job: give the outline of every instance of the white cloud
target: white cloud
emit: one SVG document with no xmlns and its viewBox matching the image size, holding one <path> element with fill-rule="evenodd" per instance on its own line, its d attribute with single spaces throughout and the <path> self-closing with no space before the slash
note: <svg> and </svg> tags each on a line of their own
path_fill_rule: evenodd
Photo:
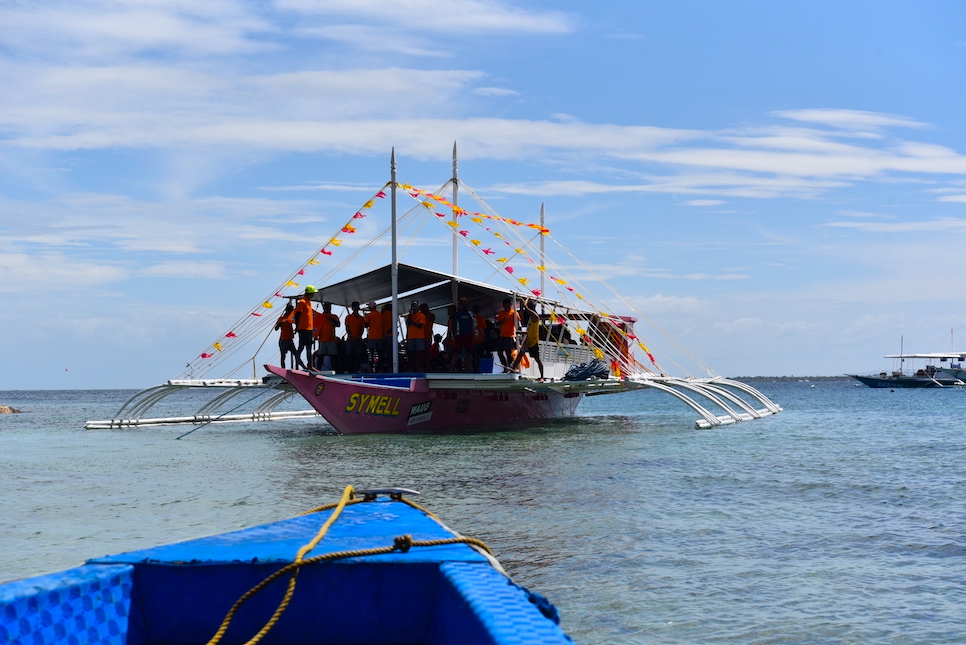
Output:
<svg viewBox="0 0 966 645">
<path fill-rule="evenodd" d="M 886 127 L 896 127 L 919 128 L 927 127 L 929 125 L 908 117 L 865 111 L 842 109 L 797 109 L 776 111 L 772 114 L 788 119 L 848 129 L 878 129 Z"/>
<path fill-rule="evenodd" d="M 686 205 L 704 207 L 721 205 L 725 203 L 725 202 L 721 200 L 707 199 L 696 199 L 692 200 L 689 200 L 685 202 Z"/>
<path fill-rule="evenodd" d="M 160 1 L 116 0 L 89 0 L 85 2 L 56 1 L 40 4 L 8 4 L 0 9 L 0 43 L 8 49 L 42 59 L 67 57 L 74 60 L 107 60 L 139 54 L 174 52 L 190 56 L 219 55 L 264 51 L 273 47 L 253 39 L 251 35 L 272 32 L 276 28 L 240 3 L 229 0 L 212 0 L 200 3 L 183 0 Z"/>
<path fill-rule="evenodd" d="M 211 279 L 226 279 L 231 273 L 225 263 L 212 261 L 204 262 L 178 261 L 169 261 L 152 265 L 141 269 L 137 274 L 143 277 L 164 278 Z"/>
<path fill-rule="evenodd" d="M 472 92 L 473 94 L 482 96 L 493 97 L 503 97 L 520 95 L 517 91 L 509 89 L 496 87 L 477 87 Z"/>
<path fill-rule="evenodd" d="M 743 334 L 753 332 L 763 327 L 763 321 L 759 318 L 742 318 L 729 322 L 718 322 L 713 325 L 712 330 L 717 333 L 724 334 Z"/>
<path fill-rule="evenodd" d="M 885 233 L 945 232 L 951 232 L 966 231 L 966 219 L 954 218 L 937 218 L 933 220 L 901 222 L 857 222 L 847 221 L 826 223 L 826 227 L 849 228 L 866 232 Z"/>
<path fill-rule="evenodd" d="M 957 195 L 948 195 L 942 196 L 936 199 L 936 201 L 943 202 L 966 203 L 966 194 L 961 194 Z"/>
<path fill-rule="evenodd" d="M 276 0 L 276 5 L 281 8 L 307 15 L 333 16 L 350 20 L 361 20 L 397 26 L 404 29 L 416 29 L 436 34 L 457 35 L 473 35 L 483 33 L 499 33 L 564 34 L 574 30 L 574 20 L 566 13 L 555 11 L 531 11 L 503 3 L 485 0 Z"/>
</svg>

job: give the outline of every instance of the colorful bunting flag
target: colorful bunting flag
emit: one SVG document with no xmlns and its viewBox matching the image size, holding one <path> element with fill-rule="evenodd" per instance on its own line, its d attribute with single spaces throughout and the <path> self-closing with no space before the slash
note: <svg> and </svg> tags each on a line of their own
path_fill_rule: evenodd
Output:
<svg viewBox="0 0 966 645">
<path fill-rule="evenodd" d="M 296 287 L 300 286 L 299 283 L 297 283 L 293 281 L 289 281 L 287 282 L 286 282 L 285 286 L 292 287 Z"/>
<path fill-rule="evenodd" d="M 223 348 L 221 344 L 217 342 L 216 342 L 212 344 L 214 348 L 219 351 L 222 351 Z"/>
<path fill-rule="evenodd" d="M 237 337 L 235 333 L 231 331 L 229 331 L 226 335 L 225 337 L 228 338 L 235 338 Z"/>
<path fill-rule="evenodd" d="M 386 193 L 382 191 L 381 191 L 376 194 L 376 197 L 381 199 L 386 197 Z"/>
<path fill-rule="evenodd" d="M 508 273 L 513 274 L 514 270 L 515 269 L 511 266 L 506 266 L 505 269 Z"/>
<path fill-rule="evenodd" d="M 348 233 L 351 234 L 356 232 L 356 229 L 349 224 L 348 224 L 342 228 L 342 232 Z"/>
<path fill-rule="evenodd" d="M 373 200 L 369 200 L 364 204 L 362 208 L 364 209 L 368 209 L 372 207 L 374 205 L 374 201 Z"/>
<path fill-rule="evenodd" d="M 259 313 L 252 312 L 252 315 L 257 317 L 261 317 L 263 315 Z"/>
<path fill-rule="evenodd" d="M 298 275 L 305 275 L 305 269 L 300 269 L 297 274 Z"/>
<path fill-rule="evenodd" d="M 208 359 L 213 357 L 213 354 L 205 353 L 203 353 L 199 356 L 203 359 Z"/>
<path fill-rule="evenodd" d="M 473 245 L 478 246 L 482 245 L 480 240 L 471 239 L 470 241 Z"/>
<path fill-rule="evenodd" d="M 312 265 L 312 266 L 320 264 L 321 263 L 317 260 L 313 258 L 308 261 L 308 265 Z"/>
<path fill-rule="evenodd" d="M 495 252 L 488 248 L 486 249 L 484 249 L 483 252 L 486 256 L 487 255 L 495 254 Z"/>
<path fill-rule="evenodd" d="M 353 216 L 353 219 L 361 219 L 366 217 L 366 215 L 360 212 L 356 212 Z"/>
<path fill-rule="evenodd" d="M 465 230 L 461 230 L 460 229 L 459 234 L 464 237 L 468 237 L 469 231 Z"/>
<path fill-rule="evenodd" d="M 321 249 L 320 252 L 320 253 L 324 255 L 331 256 L 332 254 L 332 252 L 325 249 Z"/>
<path fill-rule="evenodd" d="M 273 304 L 267 301 L 262 303 L 262 307 L 269 309 L 273 308 Z"/>
</svg>

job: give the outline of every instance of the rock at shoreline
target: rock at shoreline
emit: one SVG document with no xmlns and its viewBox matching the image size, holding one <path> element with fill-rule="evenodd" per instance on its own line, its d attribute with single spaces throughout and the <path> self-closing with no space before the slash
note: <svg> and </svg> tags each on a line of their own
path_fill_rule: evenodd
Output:
<svg viewBox="0 0 966 645">
<path fill-rule="evenodd" d="M 22 413 L 21 410 L 16 409 L 9 406 L 4 405 L 0 405 L 0 414 Z"/>
</svg>

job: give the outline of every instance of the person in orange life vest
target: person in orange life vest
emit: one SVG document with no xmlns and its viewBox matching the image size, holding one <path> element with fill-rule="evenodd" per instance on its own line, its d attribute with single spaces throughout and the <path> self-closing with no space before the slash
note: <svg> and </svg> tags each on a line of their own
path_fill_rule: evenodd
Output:
<svg viewBox="0 0 966 645">
<path fill-rule="evenodd" d="M 475 304 L 471 310 L 476 320 L 477 326 L 477 330 L 474 339 L 474 348 L 473 352 L 474 364 L 474 370 L 478 369 L 479 359 L 484 357 L 485 353 L 485 342 L 486 321 L 480 313 L 481 309 L 480 304 Z"/>
<path fill-rule="evenodd" d="M 426 331 L 432 331 L 425 315 L 421 310 L 417 301 L 412 301 L 410 311 L 405 317 L 407 334 L 406 348 L 409 359 L 409 371 L 418 372 L 425 371 Z"/>
<path fill-rule="evenodd" d="M 331 313 L 331 302 L 324 302 L 322 312 L 317 313 L 318 323 L 315 330 L 315 334 L 318 341 L 318 353 L 321 364 L 321 369 L 333 370 L 333 356 L 338 356 L 338 345 L 335 330 L 342 325 L 337 315 Z"/>
<path fill-rule="evenodd" d="M 473 352 L 478 330 L 476 317 L 473 312 L 469 311 L 467 298 L 460 298 L 458 310 L 450 317 L 449 326 L 449 336 L 452 340 L 452 346 L 449 350 L 451 354 L 450 359 L 450 371 L 455 371 L 458 359 L 462 357 L 464 372 L 471 372 L 473 367 Z"/>
<path fill-rule="evenodd" d="M 363 339 L 366 321 L 359 311 L 360 303 L 354 300 L 351 304 L 351 312 L 345 317 L 346 336 L 345 351 L 348 372 L 358 372 L 363 362 L 368 368 L 366 345 Z"/>
<path fill-rule="evenodd" d="M 294 341 L 295 335 L 294 313 L 295 307 L 290 301 L 284 311 L 275 324 L 274 329 L 281 332 L 279 338 L 280 362 L 281 368 L 286 368 L 287 363 L 286 360 L 288 353 L 292 356 L 291 361 L 292 369 L 296 369 L 297 366 L 305 367 L 299 359 Z"/>
<path fill-rule="evenodd" d="M 365 315 L 365 325 L 367 329 L 367 335 L 366 344 L 372 355 L 372 364 L 374 368 L 378 365 L 379 361 L 389 353 L 384 350 L 383 316 L 374 301 L 370 301 L 367 305 L 368 312 Z"/>
<path fill-rule="evenodd" d="M 299 345 L 296 352 L 296 358 L 306 368 L 312 364 L 313 337 L 314 327 L 312 299 L 318 290 L 313 286 L 307 285 L 303 296 L 296 305 L 293 316 L 299 340 Z M 305 362 L 300 359 L 304 348 L 305 352 Z"/>
<path fill-rule="evenodd" d="M 526 329 L 527 333 L 524 347 L 520 348 L 516 359 L 512 367 L 512 371 L 517 371 L 526 354 L 530 355 L 538 365 L 541 382 L 544 378 L 544 367 L 539 355 L 539 337 L 541 321 L 539 316 L 528 300 L 524 302 L 524 313 Z"/>
<path fill-rule="evenodd" d="M 393 363 L 392 352 L 392 339 L 393 335 L 397 334 L 397 322 L 393 315 L 391 303 L 387 303 L 382 306 L 381 314 L 383 318 L 383 348 L 387 359 L 382 367 L 380 371 L 391 372 Z"/>
<path fill-rule="evenodd" d="M 517 323 L 520 319 L 519 314 L 513 309 L 511 300 L 507 298 L 503 300 L 503 309 L 499 311 L 495 318 L 495 322 L 499 330 L 499 338 L 497 344 L 497 352 L 505 371 L 509 371 L 512 360 L 510 353 L 516 349 L 516 329 Z"/>
</svg>

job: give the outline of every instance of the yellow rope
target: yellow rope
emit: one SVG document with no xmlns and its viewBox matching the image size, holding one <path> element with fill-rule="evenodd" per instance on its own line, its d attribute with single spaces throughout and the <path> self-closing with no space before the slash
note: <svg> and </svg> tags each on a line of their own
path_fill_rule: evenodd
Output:
<svg viewBox="0 0 966 645">
<path fill-rule="evenodd" d="M 321 562 L 341 559 L 389 554 L 397 551 L 405 553 L 413 547 L 428 547 L 463 543 L 479 547 L 492 556 L 493 552 L 485 543 L 480 540 L 463 536 L 431 540 L 414 540 L 407 534 L 395 538 L 392 546 L 327 553 L 305 559 L 305 555 L 317 546 L 342 511 L 347 506 L 367 501 L 367 499 L 353 499 L 353 486 L 347 486 L 339 503 L 317 507 L 301 514 L 304 515 L 334 508 L 336 509 L 311 541 L 299 550 L 293 562 L 274 572 L 239 598 L 226 615 L 218 630 L 207 645 L 216 645 L 223 638 L 234 615 L 241 606 L 260 591 L 279 578 L 291 572 L 287 590 L 281 602 L 273 615 L 261 630 L 244 645 L 255 645 L 272 629 L 286 609 L 294 593 L 296 580 L 299 570 L 304 566 Z M 402 502 L 425 513 L 434 519 L 439 520 L 432 512 L 398 494 L 390 494 L 393 500 Z"/>
<path fill-rule="evenodd" d="M 341 499 L 334 511 L 312 540 L 298 551 L 293 563 L 300 566 L 305 555 L 317 546 L 347 504 L 353 497 L 353 486 L 346 486 Z M 256 645 L 271 629 L 281 616 L 287 607 L 294 592 L 299 567 L 295 567 L 291 577 L 285 594 L 277 609 L 265 625 L 246 645 Z M 237 601 L 229 611 L 216 633 L 208 643 L 208 645 L 216 645 L 223 637 L 235 613 L 240 606 L 244 602 L 260 588 L 258 585 Z"/>
</svg>

